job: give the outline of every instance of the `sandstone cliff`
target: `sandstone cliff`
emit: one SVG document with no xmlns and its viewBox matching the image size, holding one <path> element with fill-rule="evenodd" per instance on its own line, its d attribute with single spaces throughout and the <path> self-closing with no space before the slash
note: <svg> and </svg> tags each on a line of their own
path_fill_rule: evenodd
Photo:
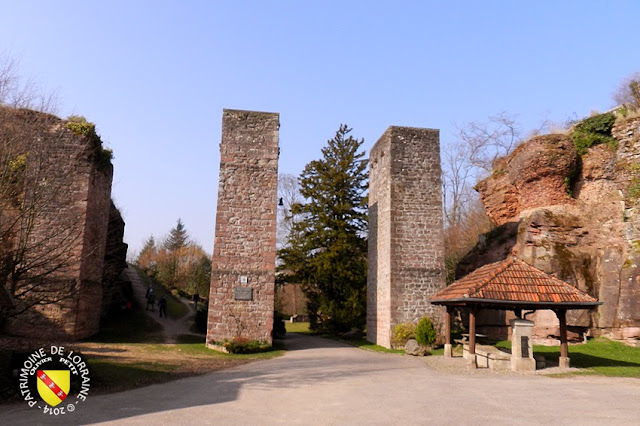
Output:
<svg viewBox="0 0 640 426">
<path fill-rule="evenodd" d="M 533 138 L 520 146 L 509 156 L 497 162 L 493 175 L 476 185 L 490 218 L 499 226 L 487 235 L 460 263 L 457 273 L 459 277 L 484 264 L 514 255 L 539 268 L 560 278 L 598 298 L 604 303 L 595 312 L 569 311 L 568 322 L 574 332 L 588 331 L 591 335 L 605 335 L 616 339 L 640 338 L 640 117 L 617 121 L 611 132 L 618 144 L 594 145 L 579 156 L 569 136 L 549 135 Z M 557 334 L 557 320 L 551 311 L 539 311 L 534 316 L 537 337 Z M 504 326 L 505 315 L 487 314 L 484 319 L 486 326 Z"/>
</svg>

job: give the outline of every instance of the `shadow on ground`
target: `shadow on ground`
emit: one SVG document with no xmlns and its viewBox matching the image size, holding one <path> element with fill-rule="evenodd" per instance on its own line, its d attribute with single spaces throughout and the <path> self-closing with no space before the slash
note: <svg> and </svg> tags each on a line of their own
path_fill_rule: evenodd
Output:
<svg viewBox="0 0 640 426">
<path fill-rule="evenodd" d="M 362 365 L 360 358 L 362 351 L 339 342 L 322 338 L 292 334 L 287 335 L 285 343 L 288 350 L 297 353 L 320 349 L 317 355 L 294 355 L 262 361 L 255 361 L 250 364 L 201 376 L 193 377 L 114 394 L 89 396 L 86 402 L 80 403 L 75 412 L 63 416 L 46 418 L 47 424 L 94 423 L 122 419 L 150 413 L 223 403 L 236 400 L 243 387 L 267 391 L 341 381 L 346 376 L 366 375 L 379 368 L 379 365 Z M 43 414 L 37 408 L 29 408 L 23 403 L 3 407 L 4 411 L 3 420 L 9 424 L 31 424 L 44 420 Z M 341 350 L 336 361 L 327 356 L 326 350 Z M 383 357 L 390 356 L 385 354 L 373 354 Z"/>
</svg>

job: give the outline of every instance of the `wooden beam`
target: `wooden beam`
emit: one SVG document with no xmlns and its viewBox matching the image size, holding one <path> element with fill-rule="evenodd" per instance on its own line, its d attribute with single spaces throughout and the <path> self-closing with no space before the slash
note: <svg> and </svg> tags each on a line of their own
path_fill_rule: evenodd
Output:
<svg viewBox="0 0 640 426">
<path fill-rule="evenodd" d="M 560 332 L 561 352 L 560 357 L 568 357 L 567 329 L 566 324 L 566 310 L 562 309 L 558 311 L 558 316 L 560 324 Z"/>
<path fill-rule="evenodd" d="M 445 334 L 444 357 L 448 358 L 452 358 L 451 334 L 451 313 L 454 308 L 450 306 L 446 306 L 445 323 L 445 328 L 444 332 Z"/>
<path fill-rule="evenodd" d="M 476 335 L 476 307 L 472 306 L 470 309 L 469 318 L 469 351 L 470 355 L 475 355 Z"/>
<path fill-rule="evenodd" d="M 445 325 L 445 344 L 451 344 L 451 312 L 453 308 L 449 306 L 446 306 Z"/>
<path fill-rule="evenodd" d="M 555 311 L 559 320 L 560 326 L 560 336 L 561 348 L 559 362 L 559 366 L 562 368 L 569 368 L 568 345 L 567 333 L 566 314 L 566 309 L 559 309 Z"/>
</svg>

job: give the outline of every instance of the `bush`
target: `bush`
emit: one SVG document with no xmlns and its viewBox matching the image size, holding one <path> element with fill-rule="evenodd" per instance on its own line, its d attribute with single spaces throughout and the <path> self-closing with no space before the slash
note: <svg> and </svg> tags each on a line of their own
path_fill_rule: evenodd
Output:
<svg viewBox="0 0 640 426">
<path fill-rule="evenodd" d="M 393 347 L 404 347 L 408 340 L 416 338 L 416 324 L 407 322 L 409 323 L 399 323 L 394 327 L 392 332 L 391 343 Z"/>
<path fill-rule="evenodd" d="M 434 344 L 437 338 L 437 334 L 432 322 L 429 318 L 425 316 L 420 321 L 416 329 L 416 341 L 422 346 L 430 346 Z"/>
<path fill-rule="evenodd" d="M 270 349 L 271 347 L 267 342 L 254 340 L 250 340 L 246 338 L 242 337 L 236 337 L 229 341 L 225 341 L 222 346 L 230 353 L 235 354 L 249 354 L 254 353 L 263 352 Z"/>
<path fill-rule="evenodd" d="M 606 113 L 590 117 L 584 120 L 575 126 L 574 131 L 571 137 L 578 153 L 581 155 L 585 153 L 587 149 L 594 145 L 603 143 L 607 143 L 613 146 L 617 146 L 617 141 L 612 137 L 611 132 L 616 119 L 614 113 Z"/>
</svg>

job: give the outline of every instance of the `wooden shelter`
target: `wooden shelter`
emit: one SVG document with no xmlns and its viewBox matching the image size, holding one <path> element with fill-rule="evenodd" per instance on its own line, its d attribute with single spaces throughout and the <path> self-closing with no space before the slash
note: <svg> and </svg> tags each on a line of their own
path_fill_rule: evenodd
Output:
<svg viewBox="0 0 640 426">
<path fill-rule="evenodd" d="M 514 257 L 506 260 L 482 266 L 434 295 L 429 299 L 431 303 L 446 306 L 445 341 L 447 345 L 451 345 L 451 313 L 454 307 L 465 307 L 469 312 L 469 354 L 475 356 L 476 334 L 476 316 L 479 309 L 513 310 L 519 318 L 523 309 L 530 310 L 549 309 L 555 311 L 560 323 L 560 335 L 561 347 L 560 366 L 569 367 L 567 337 L 566 312 L 569 309 L 590 309 L 602 303 L 586 293 Z"/>
</svg>

